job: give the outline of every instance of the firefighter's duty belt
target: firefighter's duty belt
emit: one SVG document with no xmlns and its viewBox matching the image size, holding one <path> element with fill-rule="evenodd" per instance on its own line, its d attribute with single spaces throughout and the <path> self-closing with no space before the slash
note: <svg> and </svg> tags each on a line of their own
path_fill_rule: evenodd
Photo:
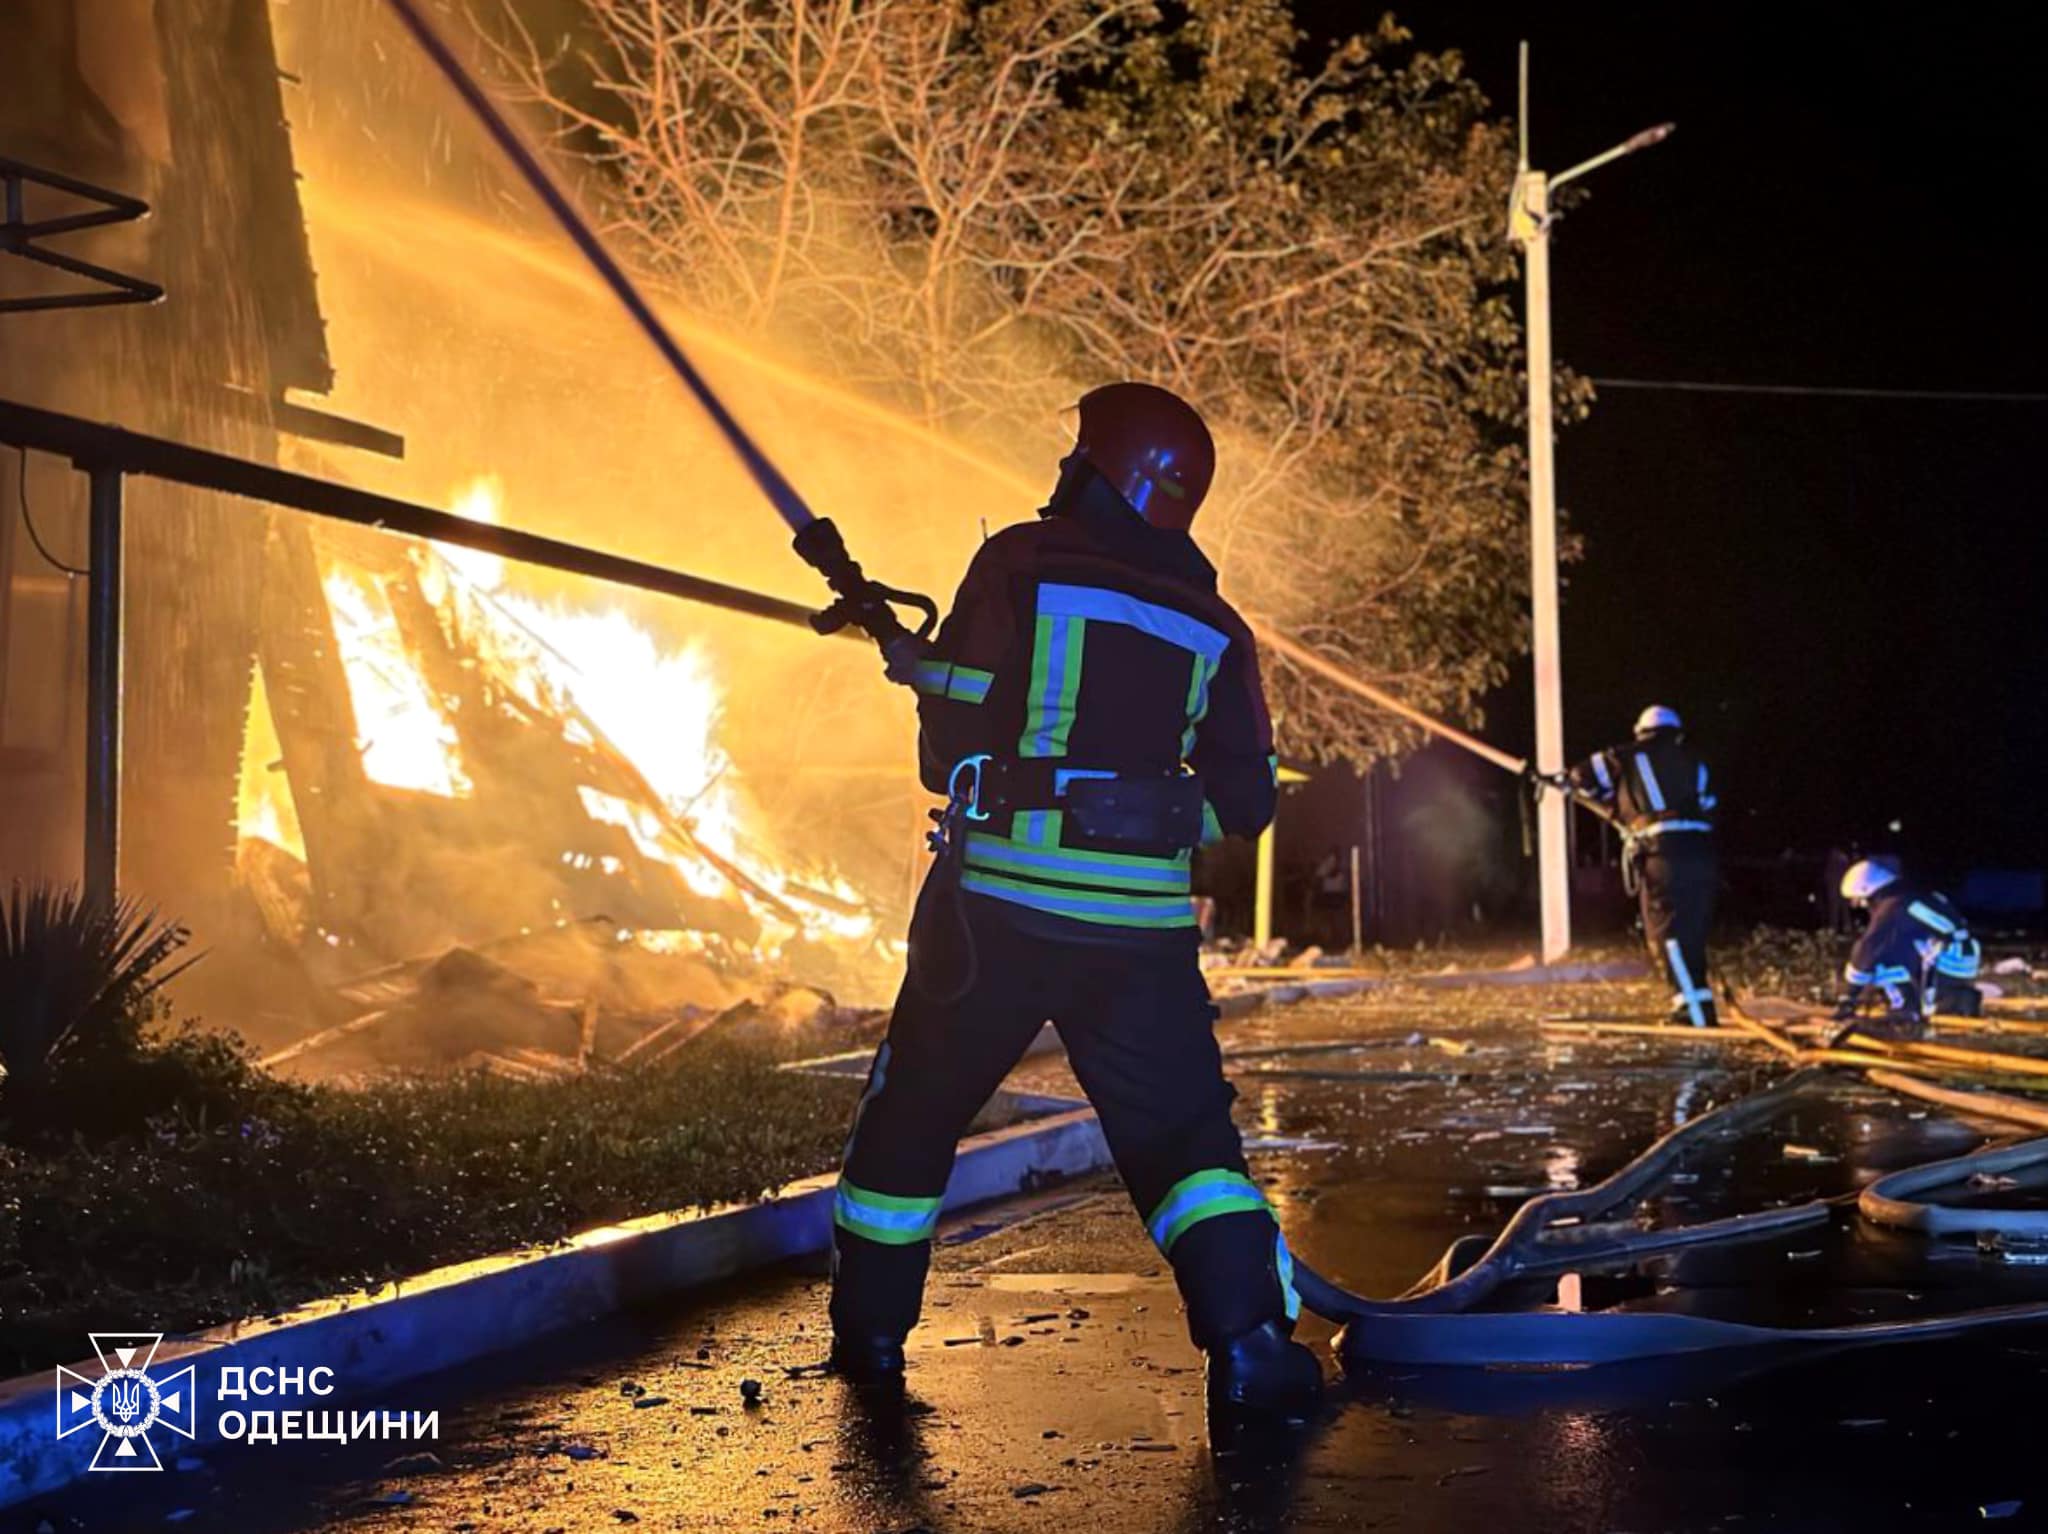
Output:
<svg viewBox="0 0 2048 1534">
<path fill-rule="evenodd" d="M 1198 846 L 1202 840 L 1204 793 L 1200 777 L 1192 774 L 1142 774 L 1078 766 L 1066 761 L 989 756 L 966 757 L 953 771 L 954 797 L 965 804 L 965 818 L 972 821 L 1037 810 L 1059 810 L 1082 836 L 1094 841 L 1180 848 Z"/>
</svg>

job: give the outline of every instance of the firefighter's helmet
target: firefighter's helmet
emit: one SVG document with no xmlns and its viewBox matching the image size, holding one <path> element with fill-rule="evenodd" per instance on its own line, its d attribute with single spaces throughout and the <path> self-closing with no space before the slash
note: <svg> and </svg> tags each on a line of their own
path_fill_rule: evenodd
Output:
<svg viewBox="0 0 2048 1534">
<path fill-rule="evenodd" d="M 1140 382 L 1121 382 L 1092 389 L 1080 399 L 1075 452 L 1097 470 L 1129 505 L 1156 528 L 1187 531 L 1212 482 L 1215 464 L 1214 444 L 1204 421 L 1193 407 L 1166 389 Z"/>
<path fill-rule="evenodd" d="M 1841 880 L 1840 891 L 1843 898 L 1852 904 L 1863 905 L 1901 878 L 1900 866 L 1895 859 L 1881 856 L 1859 860 L 1849 867 Z"/>
<path fill-rule="evenodd" d="M 1681 718 L 1675 710 L 1663 705 L 1652 705 L 1644 709 L 1639 715 L 1634 726 L 1634 733 L 1637 738 L 1643 738 L 1663 730 L 1681 730 L 1683 726 Z"/>
</svg>

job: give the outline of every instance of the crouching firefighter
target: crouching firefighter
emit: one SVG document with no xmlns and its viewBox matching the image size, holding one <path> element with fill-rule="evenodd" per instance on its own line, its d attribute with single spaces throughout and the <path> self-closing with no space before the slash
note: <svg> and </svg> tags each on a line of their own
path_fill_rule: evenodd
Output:
<svg viewBox="0 0 2048 1534">
<path fill-rule="evenodd" d="M 935 639 L 908 670 L 918 696 L 922 782 L 948 798 L 911 928 L 909 971 L 856 1113 L 836 1194 L 832 1312 L 834 1367 L 856 1381 L 887 1386 L 900 1379 L 958 1138 L 1047 1019 L 1056 1024 L 1140 1215 L 1176 1275 L 1194 1342 L 1207 1353 L 1212 1404 L 1256 1415 L 1300 1416 L 1320 1393 L 1320 1365 L 1290 1334 L 1299 1306 L 1287 1244 L 1245 1161 L 1220 1060 L 1189 888 L 1191 850 L 1208 838 L 1259 833 L 1275 812 L 1276 766 L 1253 640 L 1187 531 L 1214 473 L 1212 438 L 1192 407 L 1156 386 L 1121 382 L 1082 398 L 1077 438 L 1037 523 L 1006 528 L 983 542 Z"/>
<path fill-rule="evenodd" d="M 1714 1026 L 1719 1022 L 1707 974 L 1707 940 L 1718 886 L 1713 817 L 1717 804 L 1706 765 L 1687 744 L 1677 712 L 1655 704 L 1638 715 L 1631 743 L 1597 753 L 1567 774 L 1569 788 L 1608 810 L 1624 839 L 1624 879 L 1639 896 L 1642 923 L 1653 963 L 1665 969 L 1673 988 L 1670 1021 L 1695 1026 Z"/>
<path fill-rule="evenodd" d="M 1882 995 L 1889 1024 L 1917 1034 L 1932 1015 L 1980 1016 L 1983 998 L 1974 983 L 1981 963 L 1981 949 L 1960 912 L 1943 894 L 1920 888 L 1904 878 L 1896 860 L 1882 857 L 1858 861 L 1845 872 L 1840 889 L 1845 902 L 1868 911 L 1867 925 L 1844 968 L 1845 987 L 1834 1016 L 1849 1025 L 1841 1034 L 1850 1032 L 1867 998 Z"/>
</svg>

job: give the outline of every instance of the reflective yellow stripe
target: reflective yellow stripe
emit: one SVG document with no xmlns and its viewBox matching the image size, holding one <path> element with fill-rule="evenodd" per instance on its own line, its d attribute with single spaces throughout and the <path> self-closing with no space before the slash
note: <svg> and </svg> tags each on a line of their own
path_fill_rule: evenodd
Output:
<svg viewBox="0 0 2048 1534">
<path fill-rule="evenodd" d="M 1019 740 L 1018 755 L 1028 758 L 1063 756 L 1073 724 L 1087 624 L 1084 617 L 1040 615 L 1036 620 L 1032 672 L 1028 691 L 1026 721 Z"/>
<path fill-rule="evenodd" d="M 1220 1215 L 1243 1212 L 1271 1212 L 1261 1190 L 1242 1173 L 1220 1167 L 1197 1171 L 1174 1184 L 1157 1204 L 1147 1220 L 1148 1231 L 1162 1252 L 1170 1254 L 1173 1245 L 1190 1226 Z"/>
<path fill-rule="evenodd" d="M 1192 753 L 1195 747 L 1199 725 L 1208 711 L 1210 685 L 1217 669 L 1216 662 L 1197 652 L 1192 658 L 1190 683 L 1185 706 L 1186 725 L 1183 732 L 1181 751 L 1184 759 Z"/>
<path fill-rule="evenodd" d="M 1190 928 L 1196 924 L 1189 896 L 1152 896 L 1109 890 L 1067 889 L 1010 878 L 970 867 L 962 873 L 961 889 L 1037 910 L 1095 924 L 1153 929 Z"/>
<path fill-rule="evenodd" d="M 915 690 L 926 695 L 975 704 L 983 702 L 993 682 L 993 672 L 937 660 L 925 659 L 914 664 L 911 684 Z"/>
<path fill-rule="evenodd" d="M 966 860 L 969 867 L 984 867 L 1055 885 L 1102 885 L 1161 893 L 1185 892 L 1189 884 L 1190 856 L 1186 851 L 1170 858 L 1061 847 L 1054 843 L 1022 843 L 983 832 L 969 832 L 966 843 Z"/>
<path fill-rule="evenodd" d="M 834 1221 L 839 1227 L 868 1240 L 887 1245 L 911 1245 L 930 1239 L 938 1220 L 944 1197 L 894 1196 L 863 1189 L 842 1175 L 835 1192 Z"/>
</svg>

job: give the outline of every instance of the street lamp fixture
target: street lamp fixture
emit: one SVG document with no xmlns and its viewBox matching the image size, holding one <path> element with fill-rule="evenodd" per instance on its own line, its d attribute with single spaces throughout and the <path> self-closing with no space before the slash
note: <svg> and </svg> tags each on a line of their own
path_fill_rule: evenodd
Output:
<svg viewBox="0 0 2048 1534">
<path fill-rule="evenodd" d="M 1523 249 L 1525 274 L 1531 524 L 1531 580 L 1537 771 L 1549 777 L 1564 770 L 1554 455 L 1553 391 L 1548 258 L 1553 190 L 1610 162 L 1662 142 L 1676 127 L 1670 122 L 1643 130 L 1624 142 L 1553 177 L 1529 166 L 1528 43 L 1521 43 L 1519 62 L 1519 154 L 1508 214 L 1508 238 Z M 1538 808 L 1538 860 L 1541 895 L 1541 955 L 1546 963 L 1560 959 L 1570 948 L 1568 803 L 1564 794 L 1544 794 Z"/>
</svg>

